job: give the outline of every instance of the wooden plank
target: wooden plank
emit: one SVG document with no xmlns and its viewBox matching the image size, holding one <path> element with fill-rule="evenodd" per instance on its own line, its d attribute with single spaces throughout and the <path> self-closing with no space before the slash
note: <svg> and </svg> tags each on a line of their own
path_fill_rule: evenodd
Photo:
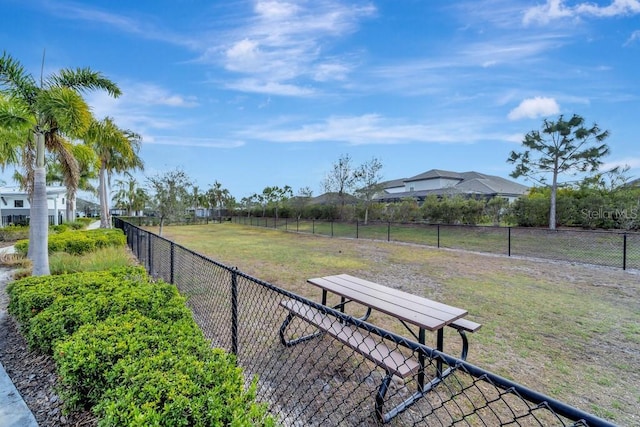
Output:
<svg viewBox="0 0 640 427">
<path fill-rule="evenodd" d="M 332 318 L 322 313 L 318 310 L 298 301 L 289 300 L 287 301 L 282 301 L 281 305 L 315 326 L 325 331 L 330 335 L 342 342 L 386 370 L 400 377 L 405 378 L 414 375 L 419 370 L 419 363 L 415 360 L 406 358 L 406 356 L 399 352 L 388 348 L 385 344 L 376 341 L 369 336 L 365 336 L 356 328 L 340 323 L 337 318 Z"/>
<path fill-rule="evenodd" d="M 331 292 L 345 297 L 395 317 L 431 331 L 439 329 L 468 313 L 465 310 L 439 303 L 425 298 L 419 297 L 384 286 L 346 275 L 338 275 L 311 279 L 308 282 Z"/>
<path fill-rule="evenodd" d="M 466 319 L 458 319 L 455 321 L 448 325 L 456 329 L 462 329 L 469 332 L 475 332 L 480 329 L 482 325 L 472 321 L 470 321 Z"/>
<path fill-rule="evenodd" d="M 391 296 L 394 300 L 418 304 L 423 306 L 455 316 L 468 314 L 466 310 L 435 301 L 430 299 L 412 294 L 396 289 L 359 278 L 345 274 L 340 274 L 342 275 L 330 276 L 343 282 L 341 283 L 349 282 L 360 285 L 366 288 L 377 290 Z"/>
</svg>

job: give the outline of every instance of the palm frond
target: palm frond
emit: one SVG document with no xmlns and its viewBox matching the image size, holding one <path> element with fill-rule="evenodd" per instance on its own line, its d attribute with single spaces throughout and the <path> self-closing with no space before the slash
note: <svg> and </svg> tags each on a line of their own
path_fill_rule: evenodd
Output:
<svg viewBox="0 0 640 427">
<path fill-rule="evenodd" d="M 22 99 L 11 96 L 4 96 L 0 94 L 0 127 L 16 129 L 22 129 L 27 131 L 35 125 L 35 119 L 29 107 Z"/>
<path fill-rule="evenodd" d="M 23 99 L 30 104 L 34 102 L 39 89 L 35 80 L 30 74 L 26 73 L 22 65 L 5 51 L 0 58 L 0 89 L 4 88 L 6 92 L 19 97 Z"/>
<path fill-rule="evenodd" d="M 66 188 L 69 195 L 73 195 L 77 190 L 78 184 L 80 177 L 80 172 L 78 162 L 73 155 L 73 145 L 58 134 L 56 133 L 50 133 L 46 135 L 45 141 L 45 145 L 48 151 L 52 153 L 63 178 L 63 183 Z"/>
<path fill-rule="evenodd" d="M 89 106 L 79 93 L 69 88 L 56 87 L 45 91 L 41 91 L 38 97 L 38 110 L 41 116 L 39 125 L 45 125 L 50 129 L 44 129 L 45 131 L 50 132 L 58 130 L 68 136 L 73 138 L 82 136 L 87 130 L 91 124 L 92 116 Z"/>
<path fill-rule="evenodd" d="M 53 75 L 48 78 L 47 82 L 50 87 L 56 86 L 68 88 L 78 92 L 82 92 L 88 90 L 95 90 L 97 89 L 104 90 L 112 96 L 117 97 L 121 95 L 121 91 L 116 84 L 104 76 L 102 73 L 93 71 L 89 68 L 68 69 L 61 69 L 58 74 Z"/>
</svg>

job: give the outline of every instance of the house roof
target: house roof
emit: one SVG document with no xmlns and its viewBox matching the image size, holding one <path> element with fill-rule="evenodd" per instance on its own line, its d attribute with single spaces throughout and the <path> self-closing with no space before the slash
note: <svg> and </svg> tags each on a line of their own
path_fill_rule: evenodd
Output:
<svg viewBox="0 0 640 427">
<path fill-rule="evenodd" d="M 404 178 L 400 178 L 402 179 L 398 179 L 381 182 L 379 185 L 380 187 L 385 189 L 389 188 L 404 187 L 404 182 L 408 179 Z"/>
<path fill-rule="evenodd" d="M 18 187 L 0 187 L 0 194 L 4 196 L 26 196 L 29 194 L 24 190 L 23 190 Z M 60 186 L 46 186 L 46 192 L 48 196 L 57 196 L 61 194 L 66 194 L 66 187 Z"/>
<path fill-rule="evenodd" d="M 443 178 L 450 178 L 460 180 L 464 180 L 462 174 L 456 172 L 434 169 L 428 171 L 415 176 L 404 180 L 405 182 L 420 181 L 428 179 Z"/>
<path fill-rule="evenodd" d="M 528 187 L 513 181 L 508 180 L 499 176 L 489 175 L 474 171 L 462 172 L 463 173 L 433 169 L 402 181 L 405 183 L 410 182 L 423 181 L 432 179 L 445 178 L 454 179 L 460 181 L 454 185 L 446 187 L 426 190 L 398 192 L 393 193 L 385 191 L 385 195 L 379 198 L 383 200 L 408 198 L 421 198 L 432 194 L 439 195 L 474 194 L 489 196 L 498 195 L 513 196 L 518 196 L 523 194 L 527 191 Z M 398 180 L 384 182 L 384 189 L 397 188 L 399 185 L 389 185 L 388 183 L 396 183 Z"/>
<path fill-rule="evenodd" d="M 334 192 L 328 192 L 319 196 L 311 198 L 310 204 L 318 204 L 323 205 L 336 203 L 339 199 L 338 193 Z M 350 203 L 357 203 L 358 199 L 354 196 L 349 194 L 345 194 L 345 203 L 349 204 Z"/>
</svg>

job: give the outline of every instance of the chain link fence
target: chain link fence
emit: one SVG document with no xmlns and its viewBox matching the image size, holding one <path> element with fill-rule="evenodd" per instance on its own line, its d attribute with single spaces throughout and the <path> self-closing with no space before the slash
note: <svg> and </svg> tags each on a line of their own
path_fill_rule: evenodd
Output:
<svg viewBox="0 0 640 427">
<path fill-rule="evenodd" d="M 117 218 L 114 223 L 125 232 L 129 247 L 152 276 L 174 284 L 185 297 L 195 320 L 212 344 L 234 353 L 247 378 L 247 385 L 256 377 L 258 382 L 258 400 L 268 403 L 271 411 L 284 426 L 375 426 L 387 421 L 389 425 L 472 426 L 613 426 L 608 422 L 456 358 L 285 290 L 226 266 Z M 288 311 L 292 303 L 329 320 L 330 326 L 347 334 L 342 342 L 329 333 L 322 333 L 312 324 Z M 373 363 L 364 353 L 384 350 L 393 355 L 396 369 L 389 369 L 384 362 Z M 366 351 L 348 344 L 352 333 L 364 336 L 369 347 Z M 419 386 L 423 376 L 432 381 L 429 392 Z M 460 339 L 456 332 L 448 331 L 447 339 Z M 416 360 L 424 360 L 424 365 L 416 370 Z"/>
<path fill-rule="evenodd" d="M 640 233 L 620 230 L 612 231 L 577 230 L 558 229 L 554 230 L 518 227 L 478 226 L 413 223 L 373 222 L 344 222 L 332 221 L 242 217 L 233 217 L 233 222 L 241 224 L 335 237 L 358 238 L 403 242 L 445 248 L 458 249 L 512 256 L 530 257 L 591 264 L 628 269 L 640 269 Z"/>
</svg>

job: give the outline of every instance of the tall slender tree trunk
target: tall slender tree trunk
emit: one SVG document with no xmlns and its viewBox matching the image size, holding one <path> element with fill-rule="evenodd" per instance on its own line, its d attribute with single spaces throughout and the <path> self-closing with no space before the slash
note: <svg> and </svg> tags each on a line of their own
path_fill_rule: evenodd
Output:
<svg viewBox="0 0 640 427">
<path fill-rule="evenodd" d="M 109 208 L 107 191 L 106 174 L 106 168 L 101 167 L 99 173 L 99 181 L 100 203 L 100 228 L 110 228 L 111 226 L 109 216 Z"/>
<path fill-rule="evenodd" d="M 36 132 L 36 166 L 34 169 L 34 184 L 31 204 L 30 207 L 30 237 L 29 248 L 30 258 L 33 264 L 33 270 L 32 275 L 37 276 L 50 275 L 48 252 L 48 210 L 46 188 L 46 169 L 44 166 L 44 134 L 40 132 Z"/>
<path fill-rule="evenodd" d="M 556 229 L 556 210 L 557 188 L 557 172 L 554 171 L 551 189 L 550 202 L 549 227 L 549 229 L 554 230 Z"/>
</svg>

